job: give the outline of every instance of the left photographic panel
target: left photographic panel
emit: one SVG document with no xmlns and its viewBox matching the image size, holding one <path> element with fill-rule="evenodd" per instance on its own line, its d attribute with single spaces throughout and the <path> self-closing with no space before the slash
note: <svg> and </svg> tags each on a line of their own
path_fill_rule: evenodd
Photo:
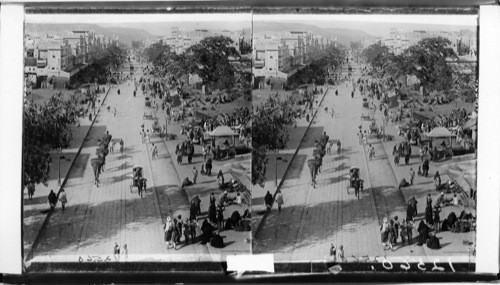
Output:
<svg viewBox="0 0 500 285">
<path fill-rule="evenodd" d="M 170 270 L 153 264 L 176 263 L 176 270 L 182 270 L 179 262 L 185 262 L 187 271 L 221 270 L 219 266 L 201 267 L 194 263 L 215 264 L 226 260 L 226 255 L 251 254 L 250 204 L 251 126 L 251 14 L 47 14 L 27 13 L 25 19 L 24 49 L 23 186 L 23 236 L 24 258 L 27 266 L 49 264 L 53 271 L 60 264 L 65 264 L 61 270 L 72 269 L 71 264 L 117 264 L 141 264 L 140 270 L 152 265 L 159 270 Z"/>
</svg>

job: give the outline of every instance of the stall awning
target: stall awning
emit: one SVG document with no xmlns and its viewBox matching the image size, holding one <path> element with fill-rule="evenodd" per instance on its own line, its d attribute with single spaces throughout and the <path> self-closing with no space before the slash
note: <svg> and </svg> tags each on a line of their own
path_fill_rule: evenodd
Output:
<svg viewBox="0 0 500 285">
<path fill-rule="evenodd" d="M 476 129 L 477 127 L 477 117 L 475 118 L 473 118 L 467 121 L 462 127 L 464 129 Z"/>
<path fill-rule="evenodd" d="M 443 127 L 436 127 L 438 128 L 434 128 L 431 132 L 424 134 L 428 137 L 434 138 L 445 137 L 454 137 L 455 135 L 450 132 L 447 128 Z"/>
<path fill-rule="evenodd" d="M 239 135 L 230 128 L 231 127 L 225 126 L 219 126 L 211 132 L 209 134 L 210 136 L 215 137 L 224 137 L 233 136 L 237 136 Z"/>
</svg>

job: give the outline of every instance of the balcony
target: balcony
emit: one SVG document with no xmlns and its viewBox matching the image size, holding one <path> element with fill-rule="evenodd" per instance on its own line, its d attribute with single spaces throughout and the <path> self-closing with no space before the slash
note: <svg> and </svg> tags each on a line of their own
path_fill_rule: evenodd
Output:
<svg viewBox="0 0 500 285">
<path fill-rule="evenodd" d="M 45 68 L 47 65 L 47 60 L 45 59 L 37 59 L 36 67 L 37 66 L 39 68 Z"/>
</svg>

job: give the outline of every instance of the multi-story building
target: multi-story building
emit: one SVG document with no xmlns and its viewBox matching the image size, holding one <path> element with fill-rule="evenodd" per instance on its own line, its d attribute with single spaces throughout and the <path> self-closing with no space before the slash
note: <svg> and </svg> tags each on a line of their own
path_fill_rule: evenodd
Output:
<svg viewBox="0 0 500 285">
<path fill-rule="evenodd" d="M 67 82 L 73 76 L 81 70 L 85 68 L 91 63 L 90 50 L 95 47 L 105 47 L 106 40 L 103 35 L 96 36 L 94 32 L 90 31 L 68 31 L 58 35 L 46 35 L 42 37 L 35 35 L 26 35 L 25 40 L 25 74 L 28 80 L 34 83 L 39 84 L 47 80 L 52 81 Z"/>
<path fill-rule="evenodd" d="M 305 67 L 313 61 L 312 52 L 325 49 L 328 45 L 336 45 L 336 37 L 331 37 L 325 38 L 321 36 L 316 36 L 307 31 L 292 31 L 290 32 L 283 32 L 279 34 L 267 35 L 260 35 L 256 34 L 253 40 L 253 73 L 254 86 L 260 88 L 281 88 L 300 70 Z"/>
</svg>

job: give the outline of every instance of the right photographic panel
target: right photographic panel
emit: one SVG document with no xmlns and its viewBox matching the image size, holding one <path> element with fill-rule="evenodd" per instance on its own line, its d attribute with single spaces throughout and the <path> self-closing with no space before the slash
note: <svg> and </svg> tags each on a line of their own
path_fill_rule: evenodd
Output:
<svg viewBox="0 0 500 285">
<path fill-rule="evenodd" d="M 478 14 L 458 15 L 445 14 L 435 15 L 287 15 L 253 14 L 253 52 L 252 184 L 253 254 L 273 253 L 275 262 L 381 262 L 384 258 L 393 262 L 455 262 L 469 265 L 469 270 L 474 270 L 476 238 L 476 167 L 478 101 Z"/>
</svg>

